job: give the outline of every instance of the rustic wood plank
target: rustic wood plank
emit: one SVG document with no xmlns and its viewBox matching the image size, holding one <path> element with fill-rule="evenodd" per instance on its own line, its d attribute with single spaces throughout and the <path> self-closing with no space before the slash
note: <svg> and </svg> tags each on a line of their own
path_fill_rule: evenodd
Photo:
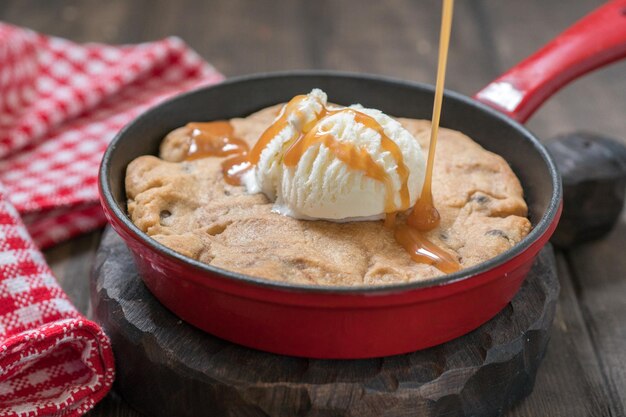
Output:
<svg viewBox="0 0 626 417">
<path fill-rule="evenodd" d="M 546 416 L 591 417 L 600 417 L 612 415 L 618 415 L 610 403 L 604 381 L 589 333 L 583 319 L 565 258 L 561 255 L 557 257 L 557 262 L 561 291 L 551 334 L 551 339 L 546 356 L 537 376 L 533 393 L 509 414 L 510 417 Z"/>
<path fill-rule="evenodd" d="M 311 66 L 303 40 L 299 2 L 254 2 L 242 0 L 205 2 L 192 0 L 172 2 L 165 0 L 159 0 L 143 7 L 133 5 L 132 10 L 137 9 L 139 13 L 135 17 L 143 32 L 137 37 L 144 41 L 175 35 L 180 37 L 221 71 L 231 76 L 255 72 L 263 72 L 303 68 Z M 146 8 L 151 8 L 151 14 L 158 15 L 160 19 L 150 19 L 142 15 Z"/>
<path fill-rule="evenodd" d="M 123 32 L 134 26 L 125 19 L 127 6 L 125 2 L 116 0 L 105 3 L 93 0 L 82 2 L 62 0 L 64 1 L 46 2 L 26 0 L 24 1 L 3 1 L 6 7 L 1 19 L 12 23 L 28 27 L 41 32 L 70 39 L 79 42 L 91 42 L 118 43 L 129 36 Z"/>
<path fill-rule="evenodd" d="M 626 311 L 626 260 L 623 255 L 626 247 L 626 211 L 624 211 L 620 222 L 610 235 L 604 239 L 581 246 L 570 251 L 567 259 L 572 267 L 575 288 L 580 301 L 582 314 L 589 331 L 598 360 L 603 371 L 612 401 L 616 408 L 615 415 L 624 415 L 626 411 Z"/>
<path fill-rule="evenodd" d="M 438 44 L 440 16 L 440 2 L 436 0 L 417 2 L 406 0 L 395 0 L 390 2 L 330 2 L 324 3 L 304 2 L 305 26 L 309 38 L 308 45 L 315 67 L 374 73 L 434 84 L 436 65 L 436 52 Z M 450 49 L 447 82 L 447 87 L 471 93 L 488 81 L 493 73 L 491 69 L 492 51 L 479 47 L 467 47 L 471 45 L 480 45 L 484 37 L 479 20 L 472 17 L 476 12 L 473 6 L 464 1 L 458 2 Z"/>
</svg>

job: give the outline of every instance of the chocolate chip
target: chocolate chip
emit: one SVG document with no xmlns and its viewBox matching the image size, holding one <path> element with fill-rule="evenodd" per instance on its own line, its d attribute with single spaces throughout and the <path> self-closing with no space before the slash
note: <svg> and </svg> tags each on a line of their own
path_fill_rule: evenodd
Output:
<svg viewBox="0 0 626 417">
<path fill-rule="evenodd" d="M 439 236 L 442 240 L 446 240 L 450 237 L 449 236 L 446 232 L 441 232 L 439 235 Z"/>
<path fill-rule="evenodd" d="M 164 225 L 165 222 L 167 218 L 168 218 L 173 214 L 168 210 L 162 210 L 160 213 L 160 221 L 161 225 Z"/>
<path fill-rule="evenodd" d="M 489 197 L 486 196 L 481 194 L 479 194 L 472 196 L 473 197 L 469 200 L 476 202 L 480 204 L 487 204 L 485 203 L 489 202 Z"/>
<path fill-rule="evenodd" d="M 183 162 L 181 166 L 183 171 L 183 172 L 187 173 L 191 173 L 192 172 L 194 167 L 193 166 L 191 163 L 187 162 Z"/>
<path fill-rule="evenodd" d="M 509 240 L 509 239 L 508 235 L 501 230 L 495 229 L 493 229 L 486 232 L 485 235 L 492 236 L 500 237 L 505 239 Z"/>
<path fill-rule="evenodd" d="M 231 192 L 229 190 L 225 189 L 224 190 L 224 195 L 226 196 L 230 196 L 231 194 Z"/>
</svg>

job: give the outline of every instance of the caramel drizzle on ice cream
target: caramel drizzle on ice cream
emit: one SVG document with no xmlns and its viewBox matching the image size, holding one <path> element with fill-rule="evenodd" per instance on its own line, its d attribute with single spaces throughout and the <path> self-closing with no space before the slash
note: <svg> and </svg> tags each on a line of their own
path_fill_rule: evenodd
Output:
<svg viewBox="0 0 626 417">
<path fill-rule="evenodd" d="M 401 184 L 400 192 L 401 202 L 399 207 L 396 206 L 393 189 L 393 181 L 383 167 L 376 163 L 366 149 L 360 148 L 349 142 L 338 141 L 332 133 L 320 131 L 322 125 L 319 121 L 313 128 L 307 131 L 303 131 L 287 150 L 284 155 L 283 161 L 286 166 L 292 167 L 296 166 L 308 148 L 317 144 L 322 144 L 330 150 L 335 157 L 352 169 L 362 171 L 364 175 L 385 184 L 386 190 L 385 212 L 390 213 L 408 209 L 410 205 L 410 198 L 408 187 L 409 170 L 404 163 L 401 151 L 397 144 L 385 134 L 383 128 L 373 117 L 353 109 L 330 110 L 324 107 L 322 118 L 331 115 L 345 113 L 353 115 L 355 121 L 362 124 L 371 129 L 375 130 L 381 137 L 381 147 L 392 155 L 397 165 L 397 173 L 400 178 Z"/>
<path fill-rule="evenodd" d="M 385 134 L 383 127 L 371 116 L 353 109 L 330 109 L 320 102 L 321 110 L 311 121 L 305 123 L 304 116 L 297 106 L 308 96 L 300 95 L 295 97 L 284 107 L 276 121 L 262 134 L 250 153 L 249 161 L 253 164 L 257 164 L 263 151 L 268 145 L 289 123 L 289 117 L 294 115 L 303 127 L 289 140 L 291 144 L 284 155 L 283 161 L 286 166 L 295 167 L 308 148 L 317 144 L 323 144 L 340 160 L 352 169 L 359 170 L 369 177 L 384 183 L 387 191 L 386 212 L 390 213 L 410 208 L 410 195 L 408 189 L 409 170 L 404 163 L 402 153 L 397 144 Z M 401 181 L 400 196 L 401 202 L 399 207 L 395 205 L 392 180 L 382 167 L 376 163 L 365 149 L 361 149 L 351 143 L 339 141 L 330 133 L 322 133 L 319 129 L 324 118 L 339 113 L 350 113 L 356 121 L 377 132 L 381 138 L 381 147 L 392 155 L 397 165 L 397 173 Z"/>
<path fill-rule="evenodd" d="M 304 116 L 297 106 L 308 97 L 305 95 L 299 95 L 292 98 L 283 108 L 278 117 L 270 127 L 265 130 L 256 143 L 250 153 L 250 162 L 255 165 L 258 164 L 262 152 L 279 133 L 289 125 L 288 117 L 292 115 L 295 115 L 301 123 L 304 122 Z M 317 122 L 322 115 L 318 115 L 312 122 Z M 326 110 L 324 106 L 322 106 L 324 112 Z M 304 126 L 303 130 L 307 127 L 311 126 Z"/>
</svg>

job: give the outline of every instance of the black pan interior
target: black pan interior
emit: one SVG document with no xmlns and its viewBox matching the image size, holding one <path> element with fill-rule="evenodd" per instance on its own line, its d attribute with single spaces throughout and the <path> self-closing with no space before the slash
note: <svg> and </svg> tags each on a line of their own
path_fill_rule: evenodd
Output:
<svg viewBox="0 0 626 417">
<path fill-rule="evenodd" d="M 313 88 L 321 88 L 329 95 L 329 101 L 341 104 L 359 103 L 367 107 L 377 108 L 393 116 L 427 119 L 431 118 L 434 88 L 428 85 L 366 75 L 331 72 L 291 72 L 259 75 L 234 79 L 215 86 L 186 93 L 149 110 L 121 131 L 111 144 L 104 157 L 101 169 L 101 183 L 107 202 L 121 214 L 125 212 L 126 202 L 124 186 L 125 168 L 136 157 L 147 154 L 156 154 L 160 142 L 166 133 L 191 121 L 225 119 L 247 115 L 262 108 L 288 100 L 295 95 L 309 92 Z M 529 208 L 529 214 L 534 230 L 516 250 L 523 250 L 551 223 L 561 198 L 560 179 L 550 158 L 543 147 L 527 129 L 494 110 L 458 93 L 446 91 L 442 111 L 442 126 L 458 130 L 466 134 L 487 149 L 499 154 L 506 159 L 522 183 Z M 501 260 L 503 255 L 483 264 L 486 267 Z"/>
</svg>

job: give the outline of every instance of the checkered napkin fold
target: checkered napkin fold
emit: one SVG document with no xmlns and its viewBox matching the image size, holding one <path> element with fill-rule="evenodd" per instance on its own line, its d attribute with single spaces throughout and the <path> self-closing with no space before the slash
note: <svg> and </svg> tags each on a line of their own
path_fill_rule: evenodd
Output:
<svg viewBox="0 0 626 417">
<path fill-rule="evenodd" d="M 38 248 L 46 247 L 105 224 L 97 196 L 97 170 L 104 149 L 115 133 L 142 111 L 169 96 L 194 87 L 219 82 L 223 77 L 175 37 L 144 44 L 116 47 L 98 44 L 79 45 L 63 39 L 45 36 L 22 28 L 0 23 L 0 417 L 57 415 L 76 416 L 84 413 L 106 394 L 113 382 L 114 368 L 110 342 L 98 326 L 84 318 L 72 305 L 52 275 Z"/>
</svg>

